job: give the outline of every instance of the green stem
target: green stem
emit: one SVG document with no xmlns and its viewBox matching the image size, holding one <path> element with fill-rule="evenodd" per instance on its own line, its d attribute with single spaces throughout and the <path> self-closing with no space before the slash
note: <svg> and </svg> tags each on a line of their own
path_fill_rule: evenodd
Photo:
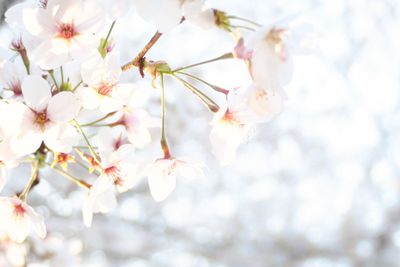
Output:
<svg viewBox="0 0 400 267">
<path fill-rule="evenodd" d="M 62 65 L 60 68 L 61 78 L 61 85 L 65 84 L 64 83 L 64 73 Z"/>
<path fill-rule="evenodd" d="M 249 23 L 255 25 L 253 26 L 261 27 L 262 25 L 258 23 L 252 21 L 248 19 L 236 16 L 228 16 L 229 19 L 234 19 Z"/>
<path fill-rule="evenodd" d="M 24 201 L 26 200 L 28 194 L 35 183 L 38 177 L 39 171 L 38 164 L 35 160 L 33 163 L 32 161 L 32 174 L 28 182 L 23 191 L 19 194 L 19 198 Z"/>
<path fill-rule="evenodd" d="M 111 26 L 109 30 L 102 46 L 102 49 L 105 49 L 107 45 L 109 39 L 113 29 L 116 23 L 116 20 L 114 20 L 111 25 Z"/>
<path fill-rule="evenodd" d="M 178 74 L 181 74 L 189 77 L 203 83 L 211 88 L 216 91 L 222 93 L 226 95 L 229 91 L 222 88 L 218 86 L 211 84 L 204 80 L 194 75 L 188 73 L 182 72 L 179 71 Z"/>
<path fill-rule="evenodd" d="M 164 74 L 162 73 L 160 74 L 161 84 L 161 97 L 162 117 L 162 131 L 160 143 L 164 154 L 164 158 L 167 159 L 171 157 L 170 149 L 169 148 L 166 137 L 166 124 L 165 119 L 166 115 L 165 106 L 165 93 L 164 78 Z"/>
<path fill-rule="evenodd" d="M 54 76 L 54 72 L 53 70 L 49 70 L 48 72 L 53 82 L 56 87 L 57 91 L 59 90 L 59 87 L 56 80 Z"/>
<path fill-rule="evenodd" d="M 233 58 L 233 54 L 231 53 L 227 53 L 225 54 L 220 56 L 212 59 L 208 60 L 193 64 L 179 68 L 176 69 L 171 72 L 173 73 L 178 72 L 183 70 L 191 68 L 202 65 L 210 63 L 221 60 Z"/>
<path fill-rule="evenodd" d="M 115 113 L 116 115 L 116 111 L 114 112 L 112 112 L 96 120 L 89 123 L 79 125 L 82 127 L 95 126 L 93 125 L 104 120 L 114 115 Z"/>
<path fill-rule="evenodd" d="M 251 31 L 257 31 L 253 28 L 241 25 L 229 25 L 233 28 L 236 28 L 243 29 Z"/>
<path fill-rule="evenodd" d="M 52 167 L 52 168 L 72 182 L 81 187 L 86 189 L 90 189 L 91 185 L 84 181 L 77 178 L 61 169 L 57 167 Z M 51 167 L 51 164 L 47 163 L 45 164 Z"/>
<path fill-rule="evenodd" d="M 74 123 L 76 127 L 80 133 L 83 137 L 85 141 L 88 146 L 89 150 L 91 153 L 93 157 L 98 163 L 100 162 L 100 158 L 99 157 L 95 151 L 93 147 L 90 143 L 89 140 L 79 124 L 76 120 L 73 120 Z"/>
<path fill-rule="evenodd" d="M 84 82 L 82 81 L 80 81 L 72 90 L 72 92 L 75 92 L 79 86 Z"/>
<path fill-rule="evenodd" d="M 214 112 L 218 112 L 219 108 L 218 104 L 216 104 L 213 100 L 203 93 L 198 89 L 189 83 L 178 76 L 174 74 L 170 74 L 179 81 L 202 101 L 205 106 L 209 108 L 210 111 Z"/>
</svg>

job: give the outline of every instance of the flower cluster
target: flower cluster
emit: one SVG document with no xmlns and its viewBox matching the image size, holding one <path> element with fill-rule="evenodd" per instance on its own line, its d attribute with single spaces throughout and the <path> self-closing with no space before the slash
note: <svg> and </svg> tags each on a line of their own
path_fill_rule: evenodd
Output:
<svg viewBox="0 0 400 267">
<path fill-rule="evenodd" d="M 86 197 L 82 202 L 83 219 L 86 226 L 91 226 L 94 213 L 106 213 L 117 207 L 117 195 L 132 189 L 142 177 L 147 177 L 151 194 L 156 201 L 162 201 L 175 189 L 177 176 L 190 177 L 204 176 L 201 165 L 174 155 L 168 145 L 166 132 L 164 79 L 170 76 L 191 92 L 214 114 L 210 136 L 212 152 L 221 164 L 230 164 L 234 161 L 238 147 L 248 138 L 249 132 L 256 124 L 268 121 L 281 112 L 286 96 L 283 88 L 291 80 L 292 66 L 291 53 L 301 46 L 302 36 L 294 35 L 287 21 L 265 27 L 244 18 L 229 15 L 222 11 L 210 8 L 201 0 L 137 0 L 131 1 L 50 0 L 17 4 L 6 12 L 6 20 L 16 37 L 0 59 L 0 82 L 1 88 L 0 117 L 0 190 L 10 181 L 7 171 L 27 163 L 32 165 L 32 174 L 25 188 L 14 196 L 0 198 L 1 229 L 12 241 L 23 242 L 32 228 L 42 239 L 47 235 L 43 217 L 27 204 L 27 198 L 33 187 L 38 184 L 42 169 L 49 169 L 60 174 L 87 191 Z M 182 23 L 190 23 L 205 31 L 217 27 L 233 36 L 232 49 L 219 57 L 175 69 L 170 68 L 167 62 L 160 60 L 147 60 L 144 55 L 160 38 Z M 126 64 L 121 64 L 121 54 L 113 48 L 117 40 L 112 39 L 113 30 L 120 18 L 132 14 L 131 6 L 138 15 L 159 29 L 142 50 Z M 236 60 L 247 64 L 252 83 L 247 86 L 233 89 L 214 85 L 190 73 L 190 69 L 217 61 Z M 140 84 L 121 82 L 121 74 L 136 68 L 141 75 L 152 78 L 151 86 L 160 89 L 161 117 L 152 115 L 145 109 L 149 88 Z M 152 127 L 160 130 L 162 155 L 158 158 L 148 161 L 139 157 L 137 151 L 148 147 L 152 140 Z M 217 103 L 191 83 L 191 79 L 197 81 L 223 95 L 224 103 Z M 77 177 L 68 170 L 68 164 L 75 164 L 87 172 L 87 177 Z"/>
</svg>

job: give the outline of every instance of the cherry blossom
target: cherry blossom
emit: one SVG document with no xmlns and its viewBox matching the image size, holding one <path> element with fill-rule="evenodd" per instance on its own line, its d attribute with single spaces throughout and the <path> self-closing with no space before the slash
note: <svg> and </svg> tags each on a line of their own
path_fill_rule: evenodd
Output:
<svg viewBox="0 0 400 267">
<path fill-rule="evenodd" d="M 117 199 L 116 201 L 114 182 L 106 175 L 104 174 L 97 178 L 95 182 L 90 189 L 86 197 L 82 207 L 83 219 L 84 223 L 87 227 L 91 227 L 93 217 L 93 213 L 107 213 L 111 211 L 116 208 L 117 204 Z"/>
<path fill-rule="evenodd" d="M 121 135 L 114 134 L 111 129 L 105 128 L 100 131 L 96 143 L 99 148 L 101 160 L 100 166 L 101 172 L 100 176 L 89 190 L 83 208 L 83 216 L 85 225 L 89 227 L 92 221 L 93 213 L 107 213 L 114 209 L 117 205 L 116 194 L 117 192 L 122 193 L 132 188 L 137 182 L 141 174 L 141 164 L 135 163 L 131 156 L 134 150 L 133 146 L 122 139 Z"/>
<path fill-rule="evenodd" d="M 240 145 L 247 141 L 256 124 L 269 121 L 280 113 L 287 97 L 284 88 L 292 78 L 292 55 L 297 53 L 305 33 L 296 29 L 287 21 L 264 27 L 248 19 L 208 7 L 205 0 L 98 0 L 34 0 L 11 7 L 4 16 L 15 36 L 7 52 L 0 49 L 0 190 L 14 188 L 11 169 L 18 171 L 28 162 L 32 164 L 32 176 L 21 193 L 14 197 L 0 197 L 0 233 L 5 232 L 14 242 L 23 242 L 33 228 L 42 239 L 47 235 L 44 220 L 25 202 L 33 187 L 46 185 L 46 172 L 56 173 L 86 191 L 82 206 L 83 222 L 87 227 L 91 226 L 94 214 L 110 212 L 116 208 L 118 195 L 134 189 L 142 177 L 147 177 L 150 193 L 157 202 L 165 200 L 174 190 L 179 176 L 188 178 L 204 176 L 201 166 L 179 157 L 174 157 L 171 148 L 183 138 L 170 137 L 169 128 L 188 129 L 175 122 L 173 115 L 184 110 L 180 105 L 189 103 L 170 86 L 187 90 L 212 113 L 211 130 L 209 137 L 212 147 L 211 152 L 222 165 L 233 164 Z M 230 36 L 221 42 L 216 40 L 215 45 L 236 47 L 232 50 L 197 62 L 188 62 L 174 69 L 170 66 L 180 61 L 169 47 L 162 47 L 166 35 L 181 23 L 190 23 L 197 27 L 186 27 L 181 30 L 208 30 L 215 26 L 225 31 L 212 31 L 211 37 L 223 34 Z M 131 8 L 136 8 L 136 13 L 156 27 L 141 50 L 130 44 L 129 54 L 119 50 L 124 43 L 115 37 L 121 31 L 113 26 L 132 26 L 132 38 L 142 33 L 135 23 L 131 24 Z M 229 86 L 222 80 L 218 86 L 210 82 L 209 72 L 195 72 L 194 68 L 217 62 L 226 65 L 230 58 L 248 69 L 243 68 L 247 81 L 241 85 L 233 75 Z M 153 161 L 155 153 L 159 153 L 160 145 L 164 156 Z M 214 77 L 224 77 L 216 67 Z M 198 120 L 195 114 L 189 123 L 196 124 Z M 185 55 L 189 56 L 191 46 L 187 45 Z M 159 53 L 148 53 L 158 46 Z M 143 40 L 133 40 L 140 45 Z M 154 136 L 161 137 L 158 143 Z"/>
<path fill-rule="evenodd" d="M 270 89 L 261 84 L 257 83 L 253 83 L 247 88 L 245 94 L 246 94 L 245 99 L 249 108 L 254 114 L 254 120 L 258 122 L 266 122 L 272 119 L 282 111 L 283 107 L 283 103 L 286 98 L 286 96 L 282 90 Z"/>
<path fill-rule="evenodd" d="M 151 194 L 156 201 L 162 201 L 166 199 L 172 192 L 176 186 L 176 180 L 178 176 L 186 177 L 190 178 L 195 177 L 200 177 L 204 175 L 202 170 L 199 165 L 189 163 L 183 160 L 175 158 L 171 158 L 167 159 L 158 159 L 147 167 L 145 173 L 148 177 L 148 182 Z"/>
<path fill-rule="evenodd" d="M 34 211 L 35 210 L 25 202 L 16 197 L 0 197 L 0 217 L 2 218 L 2 222 L 0 226 L 6 233 L 10 239 L 16 242 L 20 243 L 24 241 L 31 231 L 33 229 L 40 238 L 46 238 L 46 227 L 44 223 L 44 218 L 40 215 Z"/>
<path fill-rule="evenodd" d="M 17 62 L 13 62 L 6 60 L 0 65 L 0 85 L 2 88 L 6 88 L 12 97 L 22 97 L 22 92 L 21 85 L 22 81 L 27 75 L 25 68 L 22 62 L 18 60 Z"/>
<path fill-rule="evenodd" d="M 129 91 L 135 89 L 133 84 L 118 83 L 121 75 L 121 70 L 119 57 L 119 53 L 110 53 L 103 59 L 99 53 L 97 53 L 83 63 L 81 70 L 82 79 L 86 86 L 82 86 L 77 90 L 77 94 L 81 101 L 83 107 L 92 110 L 98 108 L 105 114 L 122 109 L 123 104 L 113 96 L 119 93 L 117 92 L 124 89 Z"/>
<path fill-rule="evenodd" d="M 56 151 L 68 153 L 72 149 L 72 145 L 77 142 L 77 134 L 74 128 L 68 122 L 76 117 L 80 109 L 79 102 L 73 93 L 69 92 L 61 92 L 52 96 L 51 88 L 47 81 L 39 76 L 32 75 L 25 78 L 22 84 L 22 89 L 23 95 L 26 105 L 22 113 L 22 119 L 19 138 L 28 142 L 22 142 L 29 147 L 27 150 L 32 152 L 37 150 L 43 142 L 50 148 Z"/>
<path fill-rule="evenodd" d="M 129 141 L 135 148 L 143 148 L 150 143 L 152 139 L 151 137 L 150 128 L 160 127 L 160 119 L 152 116 L 143 108 L 149 97 L 148 91 L 152 89 L 147 86 L 141 86 L 131 84 L 133 85 L 120 87 L 113 95 L 115 101 L 121 106 L 122 116 L 118 122 L 118 124 L 124 126 L 126 129 L 126 134 Z"/>
<path fill-rule="evenodd" d="M 49 0 L 45 8 L 40 7 L 33 9 L 22 9 L 22 17 L 25 29 L 31 35 L 39 40 L 38 45 L 31 51 L 31 59 L 44 69 L 53 69 L 60 66 L 70 60 L 75 59 L 80 59 L 86 57 L 98 43 L 99 37 L 95 35 L 101 25 L 101 12 L 94 2 L 78 0 L 70 0 L 66 1 L 60 0 Z M 29 16 L 24 16 L 25 13 L 29 13 Z"/>
<path fill-rule="evenodd" d="M 205 0 L 170 0 L 164 1 L 152 0 L 148 1 L 144 0 L 134 0 L 136 8 L 140 16 L 146 20 L 153 23 L 158 30 L 163 33 L 170 31 L 180 23 L 183 17 L 190 22 L 195 25 L 205 29 L 208 29 L 215 25 L 214 20 L 214 14 L 212 9 L 208 8 L 204 5 Z"/>
<path fill-rule="evenodd" d="M 241 97 L 243 93 L 233 90 L 228 93 L 226 104 L 215 114 L 211 123 L 212 127 L 209 137 L 212 147 L 212 152 L 216 157 L 220 164 L 225 165 L 231 164 L 236 157 L 237 150 L 242 143 L 247 140 L 251 129 L 253 128 L 256 121 L 255 114 L 250 109 L 248 104 Z"/>
</svg>

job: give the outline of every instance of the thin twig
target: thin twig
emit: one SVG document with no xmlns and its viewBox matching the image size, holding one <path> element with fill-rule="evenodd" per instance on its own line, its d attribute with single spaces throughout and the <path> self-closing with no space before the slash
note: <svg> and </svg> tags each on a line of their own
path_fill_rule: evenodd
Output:
<svg viewBox="0 0 400 267">
<path fill-rule="evenodd" d="M 133 60 L 127 63 L 121 67 L 122 71 L 127 71 L 134 67 L 139 67 L 140 63 L 149 50 L 150 50 L 159 39 L 161 36 L 163 34 L 157 31 L 150 40 L 145 46 L 137 55 Z"/>
</svg>

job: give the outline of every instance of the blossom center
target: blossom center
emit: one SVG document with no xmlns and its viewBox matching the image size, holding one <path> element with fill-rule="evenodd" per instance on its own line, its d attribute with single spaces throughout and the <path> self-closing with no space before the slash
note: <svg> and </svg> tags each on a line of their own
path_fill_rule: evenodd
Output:
<svg viewBox="0 0 400 267">
<path fill-rule="evenodd" d="M 68 39 L 66 40 L 73 38 L 76 34 L 74 25 L 71 23 L 60 23 L 58 27 L 58 36 L 64 39 Z"/>
<path fill-rule="evenodd" d="M 176 171 L 177 163 L 176 161 L 172 161 L 174 162 L 168 166 L 168 167 L 163 170 L 163 175 L 165 176 L 169 176 L 175 172 Z"/>
<path fill-rule="evenodd" d="M 268 99 L 268 92 L 264 90 L 257 90 L 257 92 L 255 94 L 255 99 L 258 100 L 264 100 Z"/>
<path fill-rule="evenodd" d="M 15 96 L 19 96 L 22 95 L 22 91 L 20 81 L 11 81 L 9 85 L 9 89 L 13 92 Z"/>
<path fill-rule="evenodd" d="M 14 215 L 17 217 L 21 217 L 25 214 L 26 210 L 25 209 L 22 205 L 23 204 L 18 204 L 14 205 Z"/>
<path fill-rule="evenodd" d="M 234 112 L 230 112 L 228 109 L 225 114 L 222 118 L 221 120 L 223 123 L 232 124 L 237 125 L 235 124 L 240 124 L 240 123 L 236 117 L 235 118 L 235 114 Z"/>
<path fill-rule="evenodd" d="M 112 84 L 106 83 L 102 83 L 97 89 L 98 94 L 105 96 L 108 96 L 112 91 L 114 87 L 114 85 Z"/>
<path fill-rule="evenodd" d="M 287 31 L 286 29 L 272 28 L 269 32 L 266 37 L 266 41 L 272 46 L 275 52 L 279 54 L 284 53 L 285 46 L 284 41 L 287 36 Z"/>
<path fill-rule="evenodd" d="M 115 185 L 123 186 L 122 185 L 124 184 L 124 180 L 122 179 L 121 174 L 119 168 L 115 166 L 113 166 L 106 168 L 104 171 L 104 173 L 113 178 L 113 181 Z"/>
<path fill-rule="evenodd" d="M 47 116 L 47 112 L 45 111 L 43 112 L 36 112 L 35 115 L 35 123 L 41 126 L 44 126 L 48 121 L 49 120 Z"/>
</svg>

